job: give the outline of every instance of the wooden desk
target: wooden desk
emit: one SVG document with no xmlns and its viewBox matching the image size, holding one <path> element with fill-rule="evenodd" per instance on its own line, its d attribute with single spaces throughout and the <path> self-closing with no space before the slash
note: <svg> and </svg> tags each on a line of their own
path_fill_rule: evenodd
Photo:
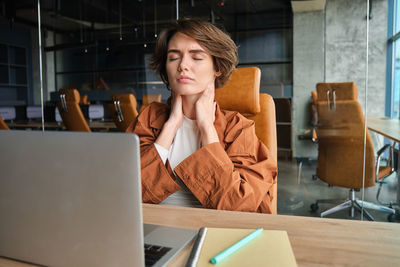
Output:
<svg viewBox="0 0 400 267">
<path fill-rule="evenodd" d="M 111 129 L 116 129 L 116 126 L 114 122 L 112 121 L 89 121 L 88 123 L 90 128 L 95 131 L 108 131 Z"/>
<path fill-rule="evenodd" d="M 263 227 L 264 229 L 283 230 L 287 231 L 297 262 L 299 266 L 400 266 L 400 225 L 392 223 L 361 221 L 307 217 L 263 214 L 212 210 L 160 205 L 143 204 L 143 221 L 147 223 L 197 229 L 204 226 L 209 227 L 244 228 L 254 228 Z M 172 261 L 169 266 L 184 266 L 190 252 L 191 244 Z M 0 266 L 13 266 L 17 267 L 32 266 L 27 264 L 0 258 Z"/>
<path fill-rule="evenodd" d="M 158 205 L 143 204 L 143 222 L 163 225 L 197 229 L 203 226 L 212 227 L 241 228 L 260 228 L 278 230 L 287 230 L 297 262 L 299 266 L 400 266 L 400 225 L 392 223 L 347 220 L 292 216 L 222 211 Z M 187 247 L 169 266 L 183 266 L 191 249 Z"/>
<path fill-rule="evenodd" d="M 111 129 L 115 129 L 116 127 L 115 123 L 112 121 L 88 121 L 88 124 L 92 131 L 108 131 Z M 7 124 L 10 128 L 11 129 L 24 129 L 41 130 L 42 126 L 41 122 L 14 122 L 12 123 L 7 123 Z M 45 129 L 50 130 L 66 130 L 66 129 L 63 123 L 49 122 L 45 122 Z"/>
<path fill-rule="evenodd" d="M 22 129 L 40 130 L 42 129 L 42 125 L 41 122 L 37 121 L 33 121 L 31 122 L 28 121 L 24 122 L 11 122 L 6 124 L 10 127 L 10 129 Z M 61 130 L 65 129 L 65 128 L 62 123 L 52 122 L 45 122 L 45 129 L 57 130 Z"/>
</svg>

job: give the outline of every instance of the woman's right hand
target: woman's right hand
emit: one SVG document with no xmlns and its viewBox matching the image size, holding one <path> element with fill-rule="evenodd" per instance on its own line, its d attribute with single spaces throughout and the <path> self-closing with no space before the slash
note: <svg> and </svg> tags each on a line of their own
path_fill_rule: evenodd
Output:
<svg viewBox="0 0 400 267">
<path fill-rule="evenodd" d="M 172 92 L 172 97 L 171 110 L 169 118 L 165 123 L 162 129 L 160 134 L 156 140 L 155 144 L 156 143 L 169 150 L 170 147 L 175 137 L 177 131 L 180 127 L 182 125 L 184 116 L 183 115 L 182 103 L 182 99 L 181 95 L 177 95 L 176 93 Z"/>
<path fill-rule="evenodd" d="M 184 115 L 183 114 L 182 101 L 182 97 L 174 92 L 172 92 L 172 99 L 170 116 L 169 117 L 168 122 L 176 127 L 176 129 L 179 129 L 183 122 Z"/>
</svg>

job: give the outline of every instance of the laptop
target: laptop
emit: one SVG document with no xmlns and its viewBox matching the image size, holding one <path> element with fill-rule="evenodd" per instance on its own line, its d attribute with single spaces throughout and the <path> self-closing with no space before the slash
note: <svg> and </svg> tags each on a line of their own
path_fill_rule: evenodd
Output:
<svg viewBox="0 0 400 267">
<path fill-rule="evenodd" d="M 146 266 L 164 266 L 190 242 L 196 234 L 196 230 L 150 225 L 142 224 L 139 140 L 136 135 L 119 133 L 38 132 L 28 131 L 0 131 L 0 256 L 36 264 L 50 266 Z M 145 246 L 147 251 L 162 252 L 163 256 L 157 261 L 156 257 L 144 255 Z"/>
</svg>

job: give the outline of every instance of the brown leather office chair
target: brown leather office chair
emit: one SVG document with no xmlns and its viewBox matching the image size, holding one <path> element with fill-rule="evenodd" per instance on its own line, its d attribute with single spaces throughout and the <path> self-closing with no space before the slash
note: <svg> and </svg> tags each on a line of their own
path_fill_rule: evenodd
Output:
<svg viewBox="0 0 400 267">
<path fill-rule="evenodd" d="M 0 115 L 0 130 L 10 130 L 10 129 L 6 123 L 4 121 Z"/>
<path fill-rule="evenodd" d="M 360 104 L 357 100 L 357 86 L 353 83 L 319 83 L 317 86 L 317 101 L 318 123 L 317 127 L 318 143 L 318 154 L 317 177 L 330 185 L 344 187 L 350 189 L 349 198 L 339 205 L 321 213 L 321 217 L 328 215 L 341 210 L 349 208 L 351 217 L 354 217 L 354 213 L 355 209 L 361 210 L 361 207 L 382 211 L 394 214 L 395 210 L 385 206 L 365 201 L 362 201 L 355 197 L 355 192 L 364 186 L 365 188 L 374 186 L 377 181 L 386 177 L 393 172 L 393 166 L 380 166 L 379 163 L 375 163 L 375 157 L 372 142 L 368 130 L 366 137 L 365 164 L 365 179 L 363 183 L 364 139 L 364 125 L 365 121 L 363 112 Z M 317 211 L 319 203 L 334 203 L 339 200 L 324 199 L 315 201 L 311 206 L 312 211 Z M 364 213 L 369 220 L 373 220 L 372 215 L 368 211 L 364 209 Z M 384 150 L 382 148 L 378 153 L 378 161 Z"/>
<path fill-rule="evenodd" d="M 277 160 L 277 134 L 276 123 L 275 104 L 273 98 L 269 95 L 261 92 L 260 96 L 260 112 L 255 115 L 247 115 L 246 117 L 254 121 L 255 123 L 255 129 L 257 137 L 268 147 L 276 162 Z M 277 179 L 275 182 L 273 189 L 273 198 L 271 208 L 272 206 L 272 214 L 277 214 Z"/>
<path fill-rule="evenodd" d="M 162 95 L 160 94 L 155 94 L 151 95 L 143 95 L 142 100 L 142 104 L 139 112 L 142 112 L 145 107 L 146 107 L 153 102 L 157 102 L 161 103 L 162 97 Z"/>
<path fill-rule="evenodd" d="M 268 147 L 276 162 L 277 159 L 277 147 L 276 124 L 275 107 L 274 102 L 271 96 L 267 94 L 260 94 L 260 83 L 261 73 L 258 67 L 248 67 L 244 68 L 239 68 L 235 70 L 230 79 L 223 88 L 220 88 L 215 91 L 215 101 L 224 109 L 237 111 L 246 117 L 254 121 L 255 121 L 255 128 L 257 137 Z M 277 214 L 277 183 L 275 183 L 273 188 L 272 209 L 272 214 Z"/>
<path fill-rule="evenodd" d="M 132 94 L 115 94 L 111 96 L 112 102 L 109 106 L 113 119 L 119 131 L 124 132 L 127 128 L 131 122 L 135 120 L 138 114 L 137 109 L 137 102 L 135 96 Z"/>
<path fill-rule="evenodd" d="M 80 99 L 80 95 L 78 89 L 59 89 L 60 100 L 57 104 L 58 109 L 63 122 L 67 129 L 67 130 L 71 131 L 92 132 L 85 118 L 79 105 Z"/>
<path fill-rule="evenodd" d="M 88 95 L 86 94 L 82 95 L 81 94 L 79 104 L 82 105 L 90 105 L 90 101 L 88 101 Z"/>
</svg>

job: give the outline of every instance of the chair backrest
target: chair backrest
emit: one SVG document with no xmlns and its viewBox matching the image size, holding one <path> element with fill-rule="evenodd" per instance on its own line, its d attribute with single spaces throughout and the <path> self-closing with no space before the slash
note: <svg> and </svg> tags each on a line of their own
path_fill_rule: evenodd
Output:
<svg viewBox="0 0 400 267">
<path fill-rule="evenodd" d="M 137 102 L 135 96 L 132 94 L 115 94 L 111 96 L 113 102 L 109 104 L 109 108 L 111 112 L 114 121 L 119 131 L 124 132 L 127 128 L 131 122 L 135 120 L 138 114 L 137 109 Z"/>
<path fill-rule="evenodd" d="M 249 119 L 253 120 L 255 123 L 255 128 L 257 137 L 268 147 L 272 155 L 273 155 L 276 161 L 277 157 L 277 144 L 276 125 L 276 121 L 275 106 L 273 98 L 269 94 L 261 93 L 260 96 L 260 105 L 261 111 L 255 115 L 245 116 Z"/>
<path fill-rule="evenodd" d="M 276 126 L 275 105 L 271 96 L 267 94 L 260 94 L 260 88 L 261 71 L 256 67 L 247 67 L 236 69 L 232 74 L 231 78 L 223 88 L 216 89 L 215 94 L 215 99 L 222 109 L 237 111 L 246 117 L 254 121 L 255 121 L 255 129 L 257 137 L 267 146 L 276 162 L 277 159 L 277 145 Z M 275 182 L 273 189 L 272 204 L 272 208 L 271 212 L 276 215 L 277 211 L 277 185 Z"/>
<path fill-rule="evenodd" d="M 318 101 L 328 101 L 333 102 L 334 100 L 338 101 L 343 100 L 355 100 L 357 101 L 358 96 L 358 92 L 356 84 L 353 82 L 339 82 L 337 83 L 317 83 L 316 87 L 317 89 L 317 97 Z"/>
<path fill-rule="evenodd" d="M 255 129 L 257 137 L 267 146 L 276 162 L 277 160 L 277 134 L 276 123 L 275 104 L 273 99 L 269 94 L 261 93 L 260 96 L 260 112 L 255 115 L 247 116 L 247 118 L 253 120 L 255 123 Z M 271 209 L 272 214 L 277 214 L 277 183 L 275 183 L 273 189 L 273 195 Z"/>
<path fill-rule="evenodd" d="M 161 101 L 162 95 L 160 94 L 154 94 L 150 95 L 143 95 L 142 100 L 142 104 L 147 105 L 148 105 L 153 102 L 157 102 L 161 103 Z"/>
<path fill-rule="evenodd" d="M 312 102 L 315 104 L 317 102 L 318 98 L 317 92 L 318 91 L 314 90 L 312 92 L 311 90 L 311 94 Z"/>
<path fill-rule="evenodd" d="M 237 111 L 244 115 L 254 115 L 260 112 L 260 86 L 261 72 L 259 68 L 255 67 L 245 67 L 236 69 L 232 74 L 229 81 L 223 86 L 225 87 L 220 88 L 215 91 L 215 98 L 218 103 L 222 109 L 232 110 Z"/>
<path fill-rule="evenodd" d="M 90 105 L 90 101 L 88 101 L 88 95 L 86 94 L 82 95 L 81 94 L 79 104 L 82 105 Z"/>
<path fill-rule="evenodd" d="M 333 109 L 326 99 L 321 101 L 319 91 L 317 104 L 318 120 L 317 132 L 318 136 L 318 155 L 317 176 L 322 180 L 332 185 L 355 189 L 362 188 L 363 184 L 364 137 L 364 126 L 365 120 L 360 103 L 356 100 L 337 100 Z M 375 166 L 374 152 L 372 142 L 369 134 L 367 130 L 366 140 L 365 163 L 365 187 L 369 187 L 375 185 L 375 174 L 374 170 Z"/>
<path fill-rule="evenodd" d="M 0 115 L 0 130 L 10 130 L 10 129 L 6 123 L 4 121 Z"/>
<path fill-rule="evenodd" d="M 78 89 L 59 89 L 60 100 L 57 104 L 58 109 L 63 122 L 67 129 L 67 130 L 72 131 L 91 132 L 90 128 L 85 118 L 79 105 L 80 99 L 80 95 Z"/>
<path fill-rule="evenodd" d="M 142 103 L 140 108 L 140 112 L 144 110 L 144 108 L 145 108 L 153 102 L 156 102 L 161 103 L 162 97 L 162 95 L 160 94 L 151 94 L 149 95 L 143 95 L 142 99 Z"/>
<path fill-rule="evenodd" d="M 315 90 L 314 89 L 311 93 L 310 107 L 311 117 L 311 125 L 313 126 L 317 125 L 318 121 L 317 103 L 317 91 Z"/>
</svg>

